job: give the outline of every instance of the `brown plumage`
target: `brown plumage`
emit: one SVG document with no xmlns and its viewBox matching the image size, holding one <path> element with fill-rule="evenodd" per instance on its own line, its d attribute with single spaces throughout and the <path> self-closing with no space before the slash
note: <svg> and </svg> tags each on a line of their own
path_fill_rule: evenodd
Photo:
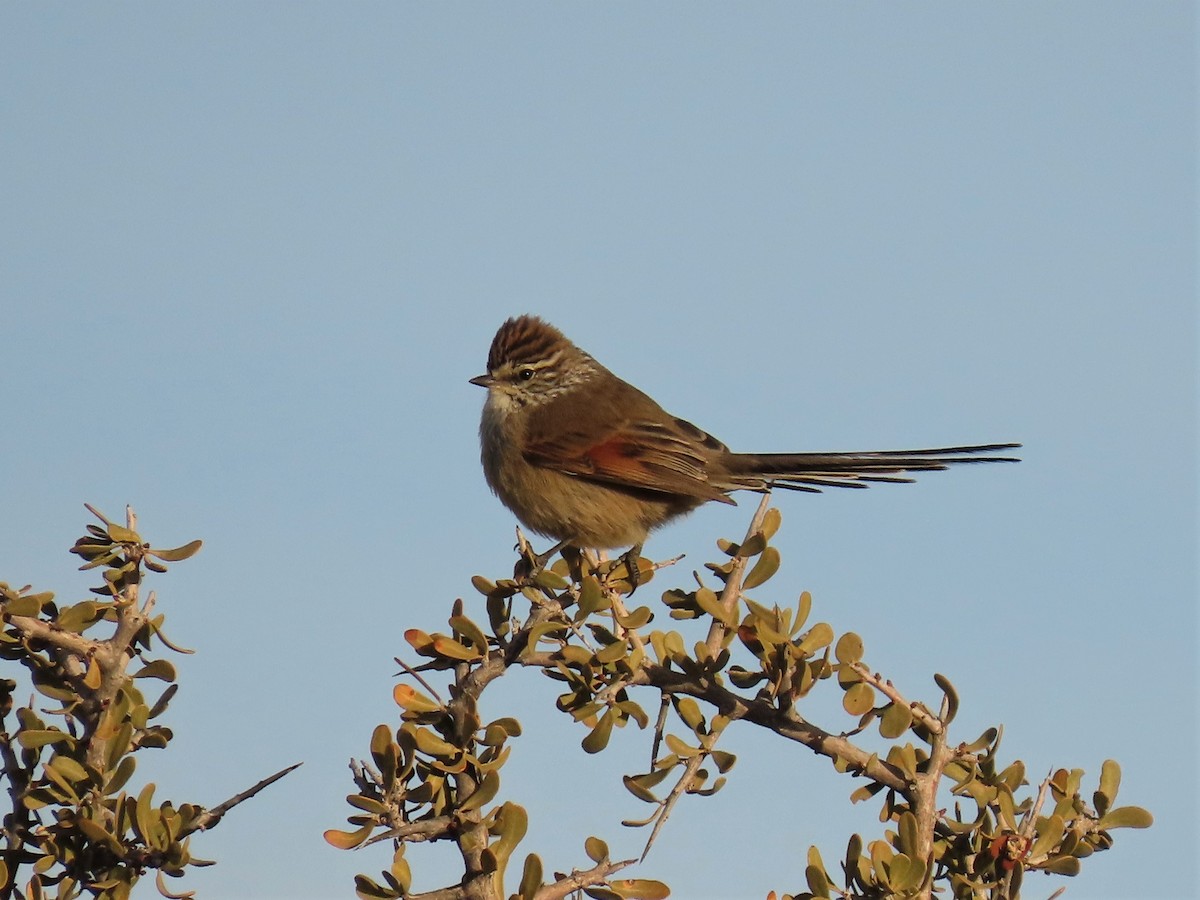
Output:
<svg viewBox="0 0 1200 900">
<path fill-rule="evenodd" d="M 826 487 L 864 487 L 873 482 L 911 482 L 910 473 L 939 470 L 958 464 L 1017 461 L 1014 457 L 981 455 L 1020 447 L 1016 442 L 898 451 L 761 454 L 732 453 L 722 442 L 688 422 L 667 413 L 649 396 L 611 373 L 552 326 L 536 317 L 523 316 L 507 320 L 495 335 L 488 357 L 488 373 L 470 380 L 489 389 L 480 427 L 483 466 L 488 484 L 525 526 L 540 534 L 580 547 L 604 548 L 639 547 L 650 531 L 708 501 L 732 503 L 731 491 L 776 488 L 814 492 Z"/>
</svg>

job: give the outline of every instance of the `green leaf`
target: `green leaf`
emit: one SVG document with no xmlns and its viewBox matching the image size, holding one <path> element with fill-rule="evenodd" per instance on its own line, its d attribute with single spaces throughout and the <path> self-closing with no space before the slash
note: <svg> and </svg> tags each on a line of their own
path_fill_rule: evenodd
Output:
<svg viewBox="0 0 1200 900">
<path fill-rule="evenodd" d="M 153 678 L 169 682 L 174 682 L 176 678 L 176 669 L 167 659 L 158 659 L 150 662 L 133 675 L 134 678 Z"/>
<path fill-rule="evenodd" d="M 630 648 L 626 641 L 618 639 L 598 650 L 595 655 L 595 659 L 602 665 L 606 665 L 623 659 L 628 655 Z"/>
<path fill-rule="evenodd" d="M 761 554 L 767 547 L 767 542 L 765 537 L 761 532 L 755 534 L 738 547 L 735 554 L 737 557 L 746 558 L 752 557 Z"/>
<path fill-rule="evenodd" d="M 1134 806 L 1117 807 L 1110 811 L 1099 820 L 1098 827 L 1104 830 L 1121 827 L 1142 828 L 1150 827 L 1153 823 L 1153 818 L 1150 812 L 1140 807 Z"/>
<path fill-rule="evenodd" d="M 433 635 L 432 648 L 436 654 L 445 658 L 461 661 L 472 661 L 480 658 L 482 654 L 480 650 L 463 644 L 446 635 Z"/>
<path fill-rule="evenodd" d="M 774 507 L 770 507 L 764 515 L 761 532 L 767 540 L 774 536 L 781 524 L 782 516 L 778 508 Z"/>
<path fill-rule="evenodd" d="M 602 863 L 610 857 L 608 845 L 602 840 L 594 836 L 589 836 L 585 841 L 585 852 L 592 861 L 596 863 Z"/>
<path fill-rule="evenodd" d="M 711 589 L 702 587 L 697 590 L 694 595 L 696 603 L 707 614 L 731 628 L 737 625 L 736 610 L 727 610 L 720 602 L 719 598 Z"/>
<path fill-rule="evenodd" d="M 917 860 L 910 857 L 906 854 L 900 853 L 891 862 L 888 874 L 892 888 L 898 892 L 908 893 L 920 885 L 925 873 L 925 866 Z"/>
<path fill-rule="evenodd" d="M 531 900 L 542 886 L 543 882 L 543 866 L 539 856 L 535 854 L 529 854 L 526 858 L 518 891 L 518 897 L 522 900 Z"/>
<path fill-rule="evenodd" d="M 490 848 L 500 866 L 504 865 L 517 845 L 525 836 L 528 826 L 528 814 L 524 808 L 514 803 L 505 802 L 499 811 L 491 833 L 498 834 L 498 839 Z"/>
<path fill-rule="evenodd" d="M 625 616 L 617 615 L 616 620 L 623 628 L 630 629 L 637 629 L 642 627 L 649 623 L 653 618 L 653 614 L 650 608 L 646 606 L 641 606 L 632 610 Z"/>
<path fill-rule="evenodd" d="M 742 589 L 749 590 L 755 588 L 769 580 L 777 571 L 780 565 L 780 553 L 775 547 L 767 547 L 763 552 L 755 565 L 743 581 Z"/>
<path fill-rule="evenodd" d="M 414 713 L 432 713 L 441 711 L 443 707 L 434 700 L 417 691 L 408 684 L 398 683 L 393 689 L 393 699 L 401 708 Z"/>
<path fill-rule="evenodd" d="M 27 749 L 34 749 L 48 745 L 63 742 L 74 743 L 74 738 L 62 731 L 55 729 L 47 729 L 45 730 L 22 730 L 17 735 L 17 739 L 21 746 Z"/>
<path fill-rule="evenodd" d="M 796 647 L 805 654 L 810 654 L 828 645 L 832 642 L 834 635 L 833 629 L 826 623 L 820 622 L 813 626 Z"/>
<path fill-rule="evenodd" d="M 898 830 L 897 839 L 897 847 L 901 853 L 915 859 L 919 851 L 919 828 L 916 816 L 910 811 L 906 811 L 900 815 L 897 825 Z"/>
<path fill-rule="evenodd" d="M 610 738 L 615 717 L 613 710 L 606 710 L 597 724 L 587 736 L 582 740 L 581 745 L 585 752 L 592 754 L 602 751 L 607 745 Z"/>
<path fill-rule="evenodd" d="M 394 782 L 399 765 L 399 749 L 393 739 L 391 730 L 387 725 L 381 724 L 374 729 L 370 743 L 370 750 L 373 760 L 383 779 L 385 789 L 390 790 Z"/>
<path fill-rule="evenodd" d="M 521 736 L 522 730 L 519 721 L 512 717 L 503 717 L 495 720 L 488 726 L 501 729 L 507 736 L 512 737 Z"/>
<path fill-rule="evenodd" d="M 844 865 L 844 871 L 848 873 L 858 872 L 859 862 L 863 848 L 862 839 L 859 834 L 855 833 L 850 836 L 848 842 Z"/>
<path fill-rule="evenodd" d="M 1048 861 L 1043 870 L 1050 873 L 1068 876 L 1077 876 L 1081 868 L 1079 860 L 1073 857 L 1067 856 L 1063 856 Z"/>
<path fill-rule="evenodd" d="M 478 625 L 464 615 L 451 616 L 448 623 L 452 629 L 460 634 L 477 650 L 482 654 L 487 652 L 488 646 L 486 637 Z"/>
<path fill-rule="evenodd" d="M 135 800 L 130 798 L 133 813 L 132 822 L 136 832 L 144 841 L 151 842 L 155 823 L 155 817 L 153 813 L 152 801 L 155 788 L 155 784 L 151 782 L 145 785 Z"/>
<path fill-rule="evenodd" d="M 828 898 L 831 896 L 830 891 L 830 885 L 824 870 L 815 865 L 809 864 L 805 869 L 805 878 L 810 891 L 815 898 Z"/>
<path fill-rule="evenodd" d="M 385 815 L 389 812 L 387 805 L 372 797 L 355 794 L 346 795 L 346 802 L 350 805 L 356 808 L 375 815 Z"/>
<path fill-rule="evenodd" d="M 1099 783 L 1099 793 L 1104 794 L 1106 807 L 1116 797 L 1121 779 L 1121 772 L 1119 764 L 1113 759 L 1103 761 Z M 1098 810 L 1102 815 L 1108 810 Z"/>
<path fill-rule="evenodd" d="M 738 666 L 733 666 L 727 671 L 730 679 L 736 687 L 744 689 L 753 687 L 768 677 L 760 671 L 750 671 Z"/>
<path fill-rule="evenodd" d="M 371 879 L 364 875 L 359 874 L 354 877 L 356 895 L 363 900 L 395 900 L 401 895 L 390 888 L 384 888 Z M 329 837 L 331 832 L 326 831 L 326 840 L 333 844 Z M 352 849 L 348 847 L 340 847 L 340 849 Z M 333 846 L 339 846 L 335 842 Z"/>
<path fill-rule="evenodd" d="M 40 613 L 46 594 L 34 594 L 30 595 L 22 595 L 8 601 L 4 605 L 4 610 L 8 615 L 24 617 L 37 617 Z"/>
<path fill-rule="evenodd" d="M 861 803 L 865 800 L 869 800 L 879 792 L 883 790 L 883 786 L 877 782 L 872 782 L 872 784 L 856 788 L 850 795 L 850 803 Z"/>
<path fill-rule="evenodd" d="M 627 900 L 663 900 L 671 895 L 667 885 L 661 882 L 647 879 L 623 879 L 608 882 L 609 887 L 621 897 Z"/>
<path fill-rule="evenodd" d="M 945 724 L 949 724 L 956 716 L 959 705 L 959 698 L 956 690 L 948 679 L 944 676 L 940 674 L 935 674 L 934 679 L 936 684 L 943 692 L 947 701 L 947 712 L 944 720 Z"/>
<path fill-rule="evenodd" d="M 874 707 L 875 693 L 873 688 L 864 682 L 858 682 L 850 687 L 846 692 L 843 698 L 843 706 L 847 713 L 854 715 L 861 715 Z"/>
<path fill-rule="evenodd" d="M 604 591 L 595 575 L 588 575 L 583 577 L 580 586 L 580 594 L 578 602 L 579 611 L 586 616 L 606 609 L 611 606 L 611 599 Z"/>
<path fill-rule="evenodd" d="M 812 600 L 811 594 L 807 591 L 801 593 L 798 599 L 797 613 L 793 625 L 793 629 L 797 632 L 802 628 L 811 612 Z"/>
<path fill-rule="evenodd" d="M 389 882 L 393 883 L 399 890 L 402 896 L 408 893 L 411 886 L 412 877 L 410 865 L 404 857 L 405 846 L 401 844 L 395 851 L 390 869 L 385 875 L 389 876 Z"/>
<path fill-rule="evenodd" d="M 126 784 L 136 768 L 136 759 L 131 756 L 124 756 L 117 765 L 115 770 L 104 785 L 104 793 L 110 795 L 116 793 Z"/>
<path fill-rule="evenodd" d="M 403 634 L 404 639 L 414 648 L 419 655 L 426 656 L 432 656 L 436 655 L 432 648 L 433 640 L 432 636 L 422 630 L 413 628 L 414 629 L 407 629 Z"/>
<path fill-rule="evenodd" d="M 107 534 L 114 542 L 121 543 L 137 544 L 141 542 L 140 537 L 136 532 L 114 523 L 110 523 L 107 528 Z"/>
<path fill-rule="evenodd" d="M 87 818 L 77 818 L 74 823 L 89 841 L 106 846 L 112 852 L 123 855 L 124 849 L 118 839 L 97 822 Z"/>
<path fill-rule="evenodd" d="M 887 706 L 880 720 L 879 730 L 882 737 L 891 740 L 898 738 L 904 734 L 910 726 L 913 720 L 911 709 L 906 705 L 893 702 Z"/>
<path fill-rule="evenodd" d="M 699 749 L 691 746 L 673 734 L 664 734 L 665 742 L 670 750 L 679 757 L 685 759 L 689 759 L 699 753 Z"/>
<path fill-rule="evenodd" d="M 725 751 L 717 750 L 713 750 L 709 755 L 720 773 L 727 773 L 736 763 L 736 755 Z"/>
<path fill-rule="evenodd" d="M 623 782 L 628 790 L 639 799 L 649 803 L 659 803 L 658 798 L 652 793 L 651 789 L 663 781 L 670 771 L 670 766 L 653 772 L 635 776 L 623 776 Z"/>
<path fill-rule="evenodd" d="M 992 744 L 996 739 L 998 735 L 998 730 L 994 727 L 990 727 L 983 732 L 977 739 L 969 744 L 964 745 L 963 749 L 967 752 L 973 753 L 979 751 Z"/>
<path fill-rule="evenodd" d="M 56 755 L 45 764 L 46 768 L 52 768 L 69 783 L 76 784 L 89 780 L 89 775 L 82 765 L 74 759 L 68 756 Z"/>
<path fill-rule="evenodd" d="M 56 620 L 58 627 L 66 631 L 81 633 L 101 619 L 108 605 L 89 600 L 85 600 L 61 610 Z"/>
<path fill-rule="evenodd" d="M 1033 857 L 1039 857 L 1050 854 L 1061 842 L 1065 831 L 1065 821 L 1061 816 L 1053 815 L 1048 818 L 1039 817 L 1037 824 L 1037 836 L 1029 849 L 1029 855 Z"/>
<path fill-rule="evenodd" d="M 835 647 L 835 655 L 839 662 L 849 664 L 861 661 L 864 649 L 862 639 L 856 634 L 852 632 L 846 632 L 838 641 Z"/>
<path fill-rule="evenodd" d="M 566 588 L 569 583 L 566 579 L 549 569 L 543 569 L 533 574 L 532 579 L 533 583 L 542 588 L 549 590 L 562 590 Z"/>
<path fill-rule="evenodd" d="M 170 684 L 163 692 L 151 708 L 147 714 L 147 719 L 154 719 L 163 713 L 168 707 L 179 688 L 179 684 Z"/>
<path fill-rule="evenodd" d="M 151 555 L 168 562 L 176 562 L 185 560 L 196 554 L 202 546 L 202 540 L 194 540 L 184 545 L 171 549 L 161 549 L 153 548 L 147 551 Z"/>
<path fill-rule="evenodd" d="M 428 756 L 444 761 L 460 759 L 464 751 L 460 748 L 438 736 L 430 729 L 419 727 L 412 731 L 415 740 L 417 749 Z"/>
<path fill-rule="evenodd" d="M 704 719 L 703 714 L 697 702 L 692 697 L 683 697 L 677 700 L 677 711 L 684 723 L 695 732 L 699 732 L 704 724 Z"/>
<path fill-rule="evenodd" d="M 458 809 L 462 811 L 468 811 L 477 809 L 489 802 L 497 795 L 500 784 L 500 777 L 498 772 L 494 770 L 487 773 L 478 787 L 472 794 L 460 802 Z"/>
</svg>

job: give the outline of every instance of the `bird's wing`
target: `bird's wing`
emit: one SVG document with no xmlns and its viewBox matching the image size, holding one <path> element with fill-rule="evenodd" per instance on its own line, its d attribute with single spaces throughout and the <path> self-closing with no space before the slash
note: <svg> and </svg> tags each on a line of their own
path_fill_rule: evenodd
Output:
<svg viewBox="0 0 1200 900">
<path fill-rule="evenodd" d="M 531 464 L 621 488 L 688 497 L 701 502 L 709 500 L 733 503 L 726 493 L 711 483 L 708 476 L 708 460 L 725 449 L 719 441 L 684 420 L 668 420 L 668 424 L 647 420 L 630 419 L 600 434 L 586 428 L 575 430 L 555 430 L 553 437 L 532 434 L 523 447 L 524 456 Z"/>
</svg>

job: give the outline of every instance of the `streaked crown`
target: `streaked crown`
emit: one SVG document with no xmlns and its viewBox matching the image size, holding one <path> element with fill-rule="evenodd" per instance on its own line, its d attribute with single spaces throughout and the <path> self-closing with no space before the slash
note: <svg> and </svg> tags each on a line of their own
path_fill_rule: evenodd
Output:
<svg viewBox="0 0 1200 900">
<path fill-rule="evenodd" d="M 568 340 L 559 330 L 535 316 L 525 315 L 507 320 L 498 331 L 491 346 L 488 359 L 488 376 L 472 380 L 490 388 L 495 402 L 499 403 L 501 395 L 518 404 L 542 403 L 561 395 L 564 389 L 589 379 L 603 369 L 591 357 Z"/>
<path fill-rule="evenodd" d="M 561 331 L 536 316 L 525 315 L 509 318 L 498 330 L 490 347 L 487 364 L 488 371 L 494 374 L 507 366 L 531 365 L 556 360 L 566 351 L 577 350 Z"/>
</svg>

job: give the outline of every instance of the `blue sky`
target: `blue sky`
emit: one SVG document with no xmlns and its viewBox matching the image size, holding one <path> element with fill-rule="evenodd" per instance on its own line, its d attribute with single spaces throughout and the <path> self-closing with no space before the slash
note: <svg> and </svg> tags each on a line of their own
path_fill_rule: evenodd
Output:
<svg viewBox="0 0 1200 900">
<path fill-rule="evenodd" d="M 169 797 L 212 804 L 294 760 L 306 765 L 194 843 L 220 863 L 187 879 L 206 898 L 352 896 L 352 874 L 384 867 L 388 851 L 335 852 L 320 833 L 345 821 L 349 757 L 365 755 L 373 726 L 398 719 L 389 695 L 405 628 L 442 629 L 455 596 L 478 605 L 468 578 L 510 571 L 513 517 L 487 492 L 478 463 L 479 375 L 494 328 L 512 313 L 538 312 L 665 406 L 742 450 L 873 449 L 1001 440 L 1024 441 L 1023 464 L 929 475 L 914 486 L 781 498 L 783 570 L 755 599 L 786 604 L 812 590 L 815 616 L 864 636 L 869 662 L 917 698 L 933 699 L 932 671 L 948 674 L 963 694 L 962 739 L 1003 722 L 1006 752 L 1040 773 L 1117 758 L 1125 771 L 1121 801 L 1153 810 L 1155 829 L 1117 832 L 1116 848 L 1087 861 L 1068 898 L 1189 897 L 1196 882 L 1196 612 L 1195 21 L 1191 3 L 914 4 L 214 4 L 0 6 L 0 310 L 7 354 L 0 389 L 9 434 L 0 453 L 0 578 L 81 598 L 88 582 L 65 551 L 85 522 L 85 500 L 115 515 L 132 503 L 150 540 L 171 546 L 201 536 L 205 550 L 155 583 L 172 638 L 199 651 L 181 661 L 172 751 L 139 764 Z M 680 898 L 752 898 L 801 889 L 806 846 L 838 859 L 851 829 L 877 836 L 876 809 L 847 806 L 853 784 L 807 753 L 742 729 L 727 738 L 740 760 L 724 792 L 678 810 L 639 875 L 667 880 Z M 528 675 L 498 689 L 489 710 L 524 722 L 503 789 L 532 815 L 527 843 L 554 870 L 581 864 L 588 833 L 635 853 L 643 836 L 617 824 L 645 813 L 618 781 L 644 764 L 649 735 L 623 732 L 603 760 L 581 754 L 583 732 L 552 711 L 553 685 Z M 654 587 L 686 583 L 720 536 L 740 537 L 754 504 L 707 508 L 650 540 L 649 556 L 688 558 Z M 410 852 L 420 890 L 455 878 L 449 853 Z M 813 720 L 841 727 L 819 703 Z"/>
</svg>

